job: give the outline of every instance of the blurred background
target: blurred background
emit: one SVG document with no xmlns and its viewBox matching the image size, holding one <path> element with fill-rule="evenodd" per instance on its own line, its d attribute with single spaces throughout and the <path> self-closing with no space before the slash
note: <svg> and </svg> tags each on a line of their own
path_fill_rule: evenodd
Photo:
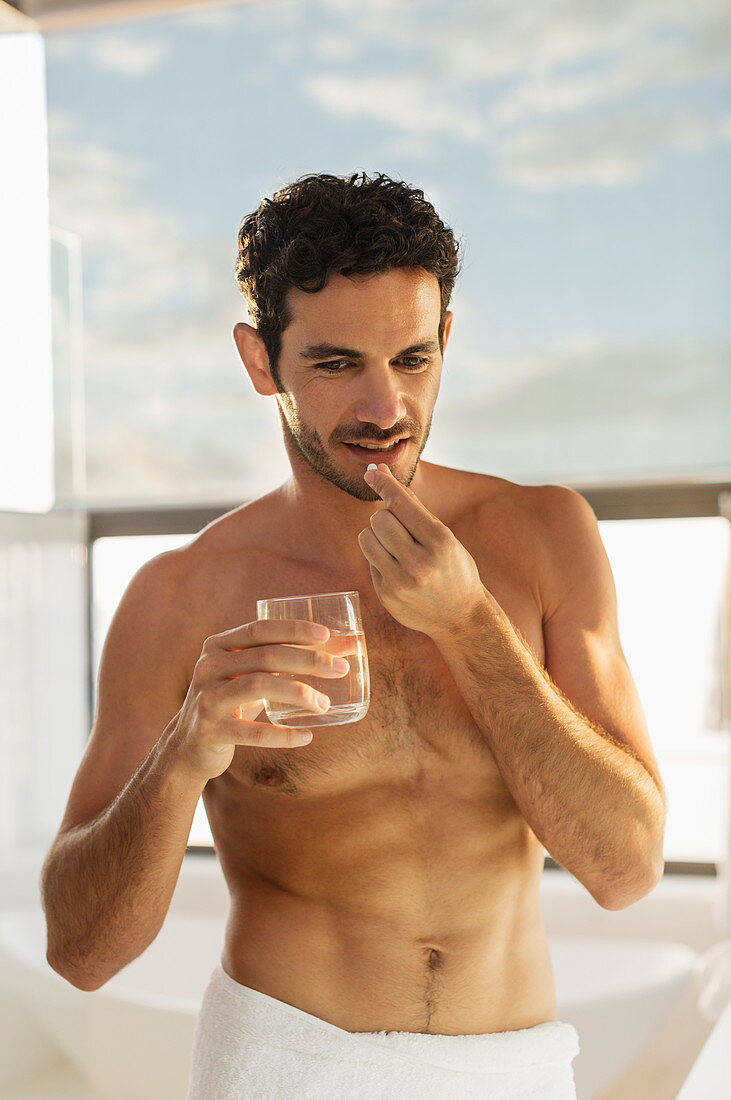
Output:
<svg viewBox="0 0 731 1100">
<path fill-rule="evenodd" d="M 532 484 L 561 483 L 582 491 L 594 508 L 616 581 L 623 647 L 641 696 L 668 797 L 666 878 L 707 884 L 718 933 L 731 930 L 729 851 L 731 628 L 731 248 L 731 11 L 716 0 L 627 0 L 613 5 L 583 0 L 450 0 L 250 0 L 220 3 L 30 2 L 0 5 L 0 155 L 4 163 L 0 217 L 0 656 L 0 868 L 37 867 L 58 827 L 93 716 L 99 655 L 111 617 L 134 571 L 157 552 L 185 543 L 211 518 L 282 483 L 290 474 L 274 402 L 254 393 L 233 345 L 232 325 L 249 317 L 233 277 L 238 224 L 267 195 L 305 173 L 382 172 L 421 188 L 462 243 L 463 262 L 450 307 L 454 321 L 425 460 Z M 189 852 L 214 853 L 202 802 L 191 829 Z"/>
<path fill-rule="evenodd" d="M 98 504 L 243 499 L 289 477 L 274 401 L 257 400 L 233 351 L 231 328 L 247 314 L 233 277 L 238 224 L 268 194 L 306 172 L 380 171 L 420 187 L 464 244 L 464 265 L 452 298 L 455 322 L 426 459 L 524 481 L 586 482 L 728 475 L 731 458 L 731 379 L 729 347 L 731 109 L 725 13 L 715 0 L 681 4 L 506 3 L 318 0 L 204 6 L 118 25 L 60 31 L 46 38 L 50 221 L 61 233 L 53 243 L 57 365 L 74 353 L 67 266 L 71 235 L 83 257 L 83 343 L 85 499 Z M 56 500 L 74 499 L 72 414 L 56 419 Z"/>
</svg>

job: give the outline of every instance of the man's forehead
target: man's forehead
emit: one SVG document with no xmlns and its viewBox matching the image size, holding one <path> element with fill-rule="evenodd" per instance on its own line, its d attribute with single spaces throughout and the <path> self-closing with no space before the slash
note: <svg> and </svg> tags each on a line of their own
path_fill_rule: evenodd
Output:
<svg viewBox="0 0 731 1100">
<path fill-rule="evenodd" d="M 403 307 L 405 301 L 428 308 L 439 307 L 441 300 L 439 283 L 436 277 L 421 269 L 405 268 L 365 275 L 344 276 L 338 273 L 331 274 L 322 289 L 314 293 L 303 291 L 296 287 L 290 289 L 288 296 L 295 315 L 311 316 L 331 308 L 346 311 L 367 308 L 377 301 L 380 308 L 392 308 L 394 312 Z"/>
<path fill-rule="evenodd" d="M 441 311 L 441 298 L 438 279 L 419 269 L 405 269 L 377 276 L 355 277 L 331 276 L 322 291 L 312 294 L 293 288 L 290 303 L 293 321 L 287 327 L 289 341 L 303 347 L 329 343 L 361 345 L 366 330 L 370 340 L 422 343 L 435 335 Z"/>
</svg>

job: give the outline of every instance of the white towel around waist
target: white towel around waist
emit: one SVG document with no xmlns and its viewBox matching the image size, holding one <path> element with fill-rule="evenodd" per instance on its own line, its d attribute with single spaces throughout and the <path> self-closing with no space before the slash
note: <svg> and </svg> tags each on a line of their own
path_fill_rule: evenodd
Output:
<svg viewBox="0 0 731 1100">
<path fill-rule="evenodd" d="M 189 1087 L 186 1100 L 348 1100 L 546 1100 L 576 1100 L 572 1061 L 579 1051 L 578 1034 L 572 1025 L 553 1020 L 527 1029 L 476 1035 L 440 1035 L 398 1031 L 350 1032 L 233 980 L 218 964 L 214 970 L 204 994 L 194 1036 Z"/>
</svg>

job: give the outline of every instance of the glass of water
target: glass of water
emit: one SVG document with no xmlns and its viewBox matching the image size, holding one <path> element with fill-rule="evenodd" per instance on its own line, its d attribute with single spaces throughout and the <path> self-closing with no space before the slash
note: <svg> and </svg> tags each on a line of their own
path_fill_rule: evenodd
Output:
<svg viewBox="0 0 731 1100">
<path fill-rule="evenodd" d="M 258 619 L 287 619 L 306 620 L 328 627 L 331 636 L 323 643 L 296 647 L 322 650 L 334 656 L 344 657 L 349 662 L 349 673 L 336 679 L 297 673 L 273 673 L 313 687 L 330 698 L 331 704 L 327 711 L 320 713 L 274 699 L 264 698 L 265 712 L 272 723 L 293 728 L 344 724 L 359 721 L 368 711 L 370 699 L 369 668 L 358 591 L 348 591 L 257 600 Z"/>
</svg>

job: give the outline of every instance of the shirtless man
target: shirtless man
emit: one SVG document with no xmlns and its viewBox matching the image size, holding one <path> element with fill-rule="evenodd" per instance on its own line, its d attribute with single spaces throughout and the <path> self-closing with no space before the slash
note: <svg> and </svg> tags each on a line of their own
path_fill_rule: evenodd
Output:
<svg viewBox="0 0 731 1100">
<path fill-rule="evenodd" d="M 408 235 L 414 260 L 389 264 L 388 249 L 374 271 L 332 270 L 317 291 L 288 286 L 278 355 L 260 311 L 260 330 L 242 322 L 233 328 L 236 346 L 256 393 L 276 399 L 293 476 L 277 489 L 219 518 L 183 548 L 156 556 L 139 570 L 124 593 L 104 644 L 94 727 L 42 877 L 50 965 L 81 990 L 96 990 L 149 946 L 163 923 L 177 881 L 196 804 L 202 795 L 231 901 L 221 964 L 226 979 L 333 1026 L 331 1034 L 387 1032 L 489 1039 L 556 1021 L 555 990 L 538 895 L 545 849 L 607 909 L 623 909 L 649 892 L 661 877 L 665 798 L 640 702 L 619 641 L 614 583 L 592 510 L 579 494 L 561 485 L 528 486 L 422 461 L 452 322 L 440 278 Z M 371 700 L 367 716 L 353 724 L 314 728 L 313 737 L 259 720 L 267 694 L 321 712 L 314 693 L 297 675 L 343 676 L 307 623 L 256 621 L 259 598 L 357 589 L 370 662 Z M 429 209 L 439 246 L 453 239 L 426 201 L 401 184 L 320 176 L 276 195 L 280 212 L 309 200 L 308 212 L 271 242 L 277 207 L 266 199 L 240 232 L 240 279 L 264 294 L 251 277 L 259 246 L 270 270 L 283 233 L 301 234 L 318 194 L 326 205 L 307 247 L 353 231 L 360 196 L 399 195 L 404 208 L 393 233 Z M 255 1096 L 222 1084 L 210 1059 L 190 1097 Z M 356 213 L 343 229 L 326 202 L 347 201 Z M 386 443 L 404 438 L 394 453 L 360 451 L 355 442 Z M 373 232 L 390 229 L 385 207 Z M 338 1096 L 312 1084 L 312 1097 Z"/>
</svg>

